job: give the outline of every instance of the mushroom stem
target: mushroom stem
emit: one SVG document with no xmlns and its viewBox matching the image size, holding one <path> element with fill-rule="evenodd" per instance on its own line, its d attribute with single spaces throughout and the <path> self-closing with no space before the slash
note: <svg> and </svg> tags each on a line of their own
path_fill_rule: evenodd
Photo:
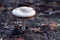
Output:
<svg viewBox="0 0 60 40">
<path fill-rule="evenodd" d="M 22 31 L 24 31 L 26 26 L 26 19 L 22 19 L 23 23 Z"/>
</svg>

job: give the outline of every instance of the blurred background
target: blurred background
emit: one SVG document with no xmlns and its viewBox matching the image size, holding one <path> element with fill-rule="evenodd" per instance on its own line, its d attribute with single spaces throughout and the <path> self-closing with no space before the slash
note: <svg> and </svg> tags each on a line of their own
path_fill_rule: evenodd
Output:
<svg viewBox="0 0 60 40">
<path fill-rule="evenodd" d="M 11 12 L 14 9 L 18 7 L 21 7 L 21 6 L 28 6 L 34 8 L 36 12 L 36 17 L 33 19 L 26 20 L 26 26 L 30 28 L 30 27 L 40 27 L 42 24 L 47 24 L 50 25 L 53 22 L 56 23 L 57 27 L 54 29 L 55 31 L 52 32 L 52 33 L 50 32 L 50 34 L 52 34 L 50 35 L 49 38 L 43 32 L 44 36 L 41 36 L 41 34 L 35 34 L 32 32 L 32 34 L 35 36 L 32 36 L 32 38 L 31 39 L 26 39 L 26 40 L 60 40 L 60 35 L 59 35 L 60 34 L 60 0 L 0 0 L 0 39 L 2 37 L 5 38 L 4 40 L 11 40 L 9 39 L 9 35 L 11 35 L 11 33 L 14 28 L 17 25 L 21 26 L 21 25 L 23 25 L 23 22 L 21 21 L 21 19 L 15 18 L 11 15 Z M 18 21 L 18 23 L 15 22 Z M 36 37 L 36 36 L 38 36 Z M 37 38 L 37 37 L 39 37 Z M 49 39 L 49 38 L 51 38 Z M 27 33 L 26 33 L 27 34 Z M 49 35 L 49 34 L 48 35 Z M 52 35 L 52 36 L 51 35 Z M 45 38 L 45 39 L 44 39 Z M 14 40 L 15 40 L 15 39 Z"/>
</svg>

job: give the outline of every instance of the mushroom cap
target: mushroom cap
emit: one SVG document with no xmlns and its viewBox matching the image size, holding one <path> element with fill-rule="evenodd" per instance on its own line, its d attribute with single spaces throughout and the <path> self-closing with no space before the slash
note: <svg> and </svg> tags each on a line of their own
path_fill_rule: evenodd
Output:
<svg viewBox="0 0 60 40">
<path fill-rule="evenodd" d="M 22 6 L 24 7 L 19 7 L 13 10 L 12 9 L 12 13 L 14 16 L 21 17 L 30 17 L 35 15 L 36 14 L 35 10 L 31 7 Z"/>
</svg>

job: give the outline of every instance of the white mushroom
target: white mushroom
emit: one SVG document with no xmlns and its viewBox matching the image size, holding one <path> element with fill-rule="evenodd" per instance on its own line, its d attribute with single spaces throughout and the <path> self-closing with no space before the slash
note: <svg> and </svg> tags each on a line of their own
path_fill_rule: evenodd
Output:
<svg viewBox="0 0 60 40">
<path fill-rule="evenodd" d="M 30 17 L 35 15 L 36 13 L 34 9 L 30 7 L 22 6 L 24 7 L 21 7 L 17 8 L 12 11 L 12 14 L 19 17 Z"/>
</svg>

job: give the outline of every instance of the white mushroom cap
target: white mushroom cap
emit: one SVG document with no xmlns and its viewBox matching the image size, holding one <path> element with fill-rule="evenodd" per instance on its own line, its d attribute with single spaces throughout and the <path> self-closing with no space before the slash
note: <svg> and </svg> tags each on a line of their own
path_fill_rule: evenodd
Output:
<svg viewBox="0 0 60 40">
<path fill-rule="evenodd" d="M 30 7 L 22 6 L 24 7 L 21 7 L 17 8 L 12 11 L 12 14 L 19 17 L 30 17 L 35 15 L 36 13 L 34 9 Z"/>
</svg>

